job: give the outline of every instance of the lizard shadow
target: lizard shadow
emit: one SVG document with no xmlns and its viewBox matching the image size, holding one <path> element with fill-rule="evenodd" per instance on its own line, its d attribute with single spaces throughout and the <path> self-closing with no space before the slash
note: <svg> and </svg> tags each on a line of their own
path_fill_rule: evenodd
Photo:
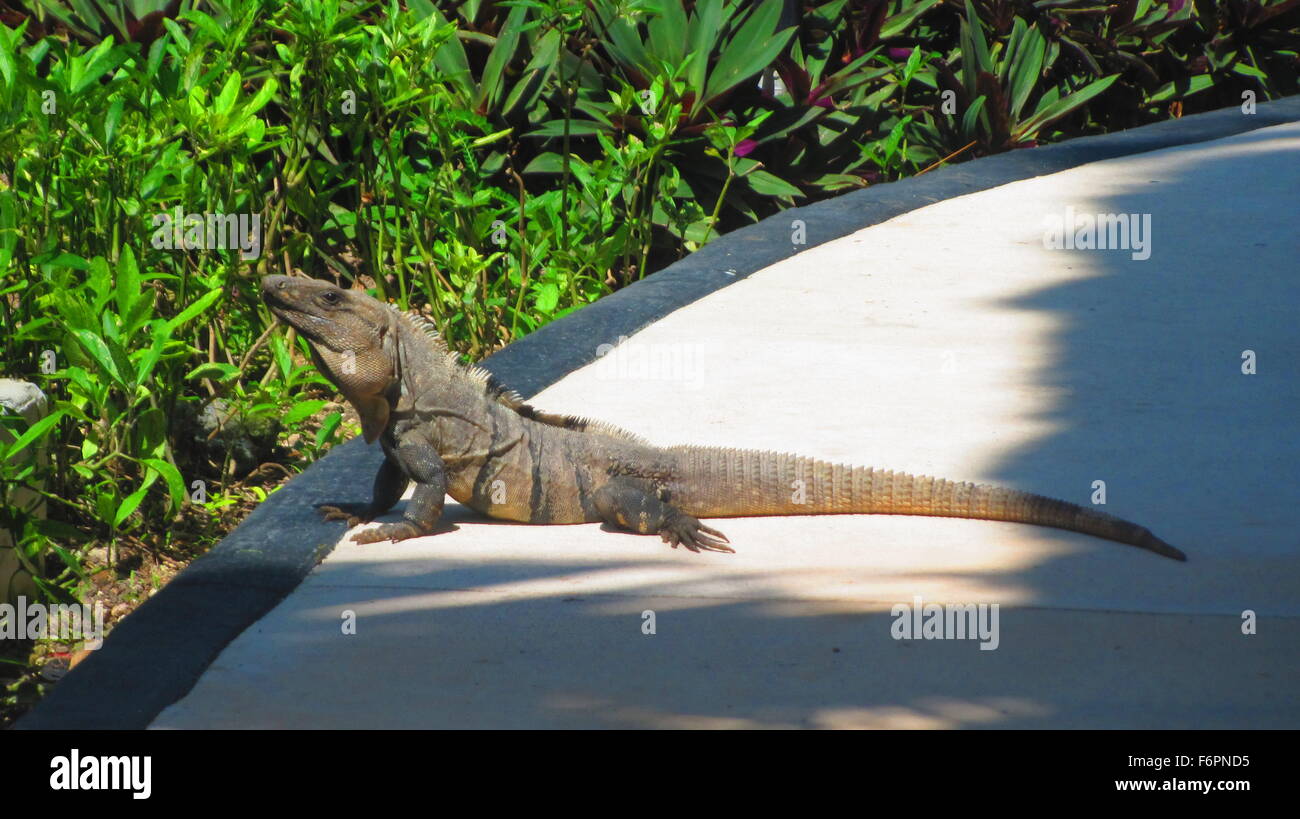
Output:
<svg viewBox="0 0 1300 819">
<path fill-rule="evenodd" d="M 1294 349 L 1300 338 L 1295 321 L 1294 207 L 1300 145 L 1294 134 L 1265 128 L 1223 143 L 1115 166 L 1107 192 L 1069 200 L 1077 214 L 1147 220 L 1145 253 L 1127 249 L 1034 249 L 1057 266 L 1065 259 L 1085 272 L 1002 299 L 997 306 L 1047 317 L 1054 328 L 1031 373 L 1034 386 L 1058 397 L 1024 408 L 1025 419 L 1051 432 L 1010 450 L 997 470 L 998 481 L 1095 504 L 1126 518 L 1137 519 L 1189 554 L 1188 569 L 1165 581 L 1144 572 L 1112 575 L 1104 585 L 1085 581 L 1097 573 L 1086 556 L 1042 562 L 1020 573 L 1017 580 L 1057 605 L 1128 610 L 1237 613 L 1243 587 L 1254 603 L 1293 613 L 1300 602 L 1296 594 L 1294 480 L 1277 479 L 1293 470 L 1300 444 L 1294 407 L 1300 399 L 1300 372 L 1294 355 L 1272 360 L 1273 372 L 1253 369 L 1256 351 Z M 1206 189 L 1220 192 L 1213 205 L 1207 204 Z M 1151 573 L 1171 569 L 1156 562 Z"/>
</svg>

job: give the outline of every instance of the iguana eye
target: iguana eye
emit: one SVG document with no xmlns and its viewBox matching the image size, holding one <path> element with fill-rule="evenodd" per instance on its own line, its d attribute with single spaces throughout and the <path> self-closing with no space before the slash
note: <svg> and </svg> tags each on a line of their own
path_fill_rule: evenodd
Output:
<svg viewBox="0 0 1300 819">
<path fill-rule="evenodd" d="M 340 299 L 340 294 L 336 291 L 324 291 L 321 296 L 322 300 L 329 304 L 334 305 L 339 303 Z"/>
</svg>

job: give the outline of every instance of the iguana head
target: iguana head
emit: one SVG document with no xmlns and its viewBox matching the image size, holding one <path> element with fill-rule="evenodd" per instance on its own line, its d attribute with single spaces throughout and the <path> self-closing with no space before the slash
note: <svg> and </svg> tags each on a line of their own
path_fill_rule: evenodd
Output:
<svg viewBox="0 0 1300 819">
<path fill-rule="evenodd" d="M 294 327 L 309 340 L 317 367 L 339 389 L 358 412 L 366 441 L 373 442 L 386 427 L 398 382 L 398 338 L 397 317 L 393 310 L 360 292 L 341 288 L 325 281 L 270 274 L 262 279 L 261 290 L 263 299 L 277 317 Z"/>
</svg>

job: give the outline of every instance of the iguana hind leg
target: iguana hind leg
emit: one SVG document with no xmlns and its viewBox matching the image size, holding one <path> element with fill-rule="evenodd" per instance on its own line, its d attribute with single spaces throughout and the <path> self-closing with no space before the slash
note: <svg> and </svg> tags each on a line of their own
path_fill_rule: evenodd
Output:
<svg viewBox="0 0 1300 819">
<path fill-rule="evenodd" d="M 650 482 L 626 477 L 615 477 L 593 494 L 593 501 L 598 513 L 605 522 L 643 534 L 658 534 L 675 549 L 679 543 L 694 553 L 701 550 L 734 553 L 725 535 L 668 503 Z"/>
</svg>

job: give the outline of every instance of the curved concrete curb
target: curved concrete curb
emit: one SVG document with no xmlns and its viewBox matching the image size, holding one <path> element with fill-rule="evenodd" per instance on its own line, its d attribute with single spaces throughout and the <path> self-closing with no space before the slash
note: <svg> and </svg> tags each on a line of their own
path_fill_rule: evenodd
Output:
<svg viewBox="0 0 1300 819">
<path fill-rule="evenodd" d="M 181 698 L 228 643 L 279 603 L 336 544 L 341 529 L 318 519 L 313 506 L 323 498 L 363 500 L 381 457 L 377 449 L 353 441 L 336 449 L 261 505 L 224 541 L 190 567 L 116 628 L 104 646 L 59 684 L 45 701 L 16 725 L 20 728 L 73 729 L 143 729 L 167 706 Z M 1300 97 L 1262 105 L 1253 117 L 1228 109 L 1124 132 L 995 156 L 784 212 L 723 237 L 680 262 L 533 334 L 490 357 L 483 365 L 524 395 L 532 395 L 595 359 L 598 346 L 629 336 L 671 312 L 789 256 L 935 202 L 1096 161 L 1211 140 L 1300 119 Z M 792 221 L 803 220 L 808 232 L 806 244 L 791 245 Z"/>
</svg>

